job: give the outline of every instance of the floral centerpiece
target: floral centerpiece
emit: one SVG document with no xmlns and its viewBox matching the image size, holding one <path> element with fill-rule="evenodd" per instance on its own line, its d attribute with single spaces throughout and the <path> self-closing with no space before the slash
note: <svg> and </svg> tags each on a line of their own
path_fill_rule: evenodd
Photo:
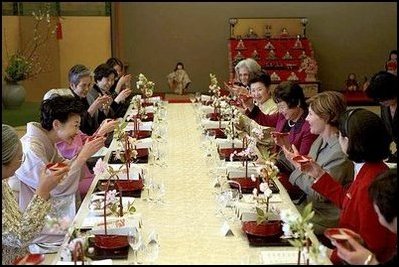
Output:
<svg viewBox="0 0 399 267">
<path fill-rule="evenodd" d="M 256 206 L 255 206 L 257 217 L 256 221 L 250 221 L 244 222 L 243 227 L 245 232 L 253 234 L 274 240 L 278 240 L 282 234 L 282 230 L 281 221 L 276 219 L 270 219 L 270 215 L 272 215 L 269 210 L 269 202 L 272 195 L 271 182 L 276 179 L 279 172 L 278 168 L 275 165 L 272 161 L 266 161 L 264 165 L 260 166 L 257 170 L 258 175 L 261 181 L 259 185 L 259 190 L 256 186 L 253 190 L 253 199 L 255 200 Z M 257 177 L 252 173 L 251 178 L 252 182 L 257 182 Z M 259 194 L 259 191 L 262 192 L 262 194 Z"/>
<path fill-rule="evenodd" d="M 290 210 L 281 210 L 280 217 L 283 222 L 283 227 L 284 237 L 289 238 L 289 243 L 298 249 L 298 266 L 301 262 L 301 256 L 303 255 L 307 265 L 309 264 L 309 260 L 313 260 L 315 263 L 319 263 L 326 257 L 326 253 L 327 249 L 322 245 L 310 244 L 309 232 L 311 232 L 313 228 L 313 224 L 310 222 L 314 215 L 314 211 L 312 211 L 312 203 L 310 202 L 304 209 L 301 216 L 295 213 Z"/>
<path fill-rule="evenodd" d="M 104 208 L 104 205 L 108 207 L 112 214 L 122 217 L 125 214 L 124 209 L 122 202 L 122 195 L 119 190 L 119 204 L 116 196 L 117 192 L 114 188 L 114 190 L 110 190 L 106 192 L 105 200 L 96 203 L 92 203 L 91 206 L 94 205 L 93 208 L 96 208 L 96 205 L 98 206 L 97 208 Z M 109 176 L 108 180 L 114 179 L 119 180 L 119 174 L 125 170 L 122 170 L 123 164 L 116 170 L 111 166 L 107 165 L 100 157 L 97 161 L 93 171 L 96 176 L 101 175 L 106 172 L 107 172 Z M 132 202 L 128 201 L 127 205 L 126 214 L 133 214 L 136 210 Z"/>
<path fill-rule="evenodd" d="M 272 191 L 270 187 L 273 180 L 277 178 L 279 170 L 275 164 L 271 161 L 266 161 L 264 165 L 260 166 L 257 170 L 257 172 L 261 180 L 259 187 L 259 191 L 263 192 L 263 196 L 259 196 L 257 188 L 254 188 L 253 193 L 254 197 L 257 202 L 258 206 L 256 207 L 257 215 L 257 224 L 260 224 L 268 219 L 269 207 L 269 201 L 272 196 Z M 255 175 L 251 175 L 251 180 L 256 181 Z M 263 205 L 265 205 L 265 209 L 260 208 Z"/>
<path fill-rule="evenodd" d="M 239 132 L 236 128 L 237 123 L 238 124 L 241 113 L 236 107 L 230 105 L 225 102 L 222 102 L 226 104 L 222 106 L 221 113 L 223 117 L 228 118 L 229 122 L 226 127 L 224 131 L 224 132 L 227 137 L 227 139 L 232 141 L 232 148 L 234 148 L 234 139 L 238 138 L 239 136 Z"/>
<path fill-rule="evenodd" d="M 142 92 L 143 96 L 144 99 L 152 96 L 155 89 L 155 83 L 152 81 L 148 80 L 144 74 L 140 73 L 138 77 L 138 81 L 136 83 L 136 87 Z"/>
<path fill-rule="evenodd" d="M 209 86 L 209 93 L 214 96 L 220 97 L 220 91 L 221 89 L 219 85 L 218 86 L 218 81 L 215 74 L 210 73 L 210 78 L 211 82 Z"/>
</svg>

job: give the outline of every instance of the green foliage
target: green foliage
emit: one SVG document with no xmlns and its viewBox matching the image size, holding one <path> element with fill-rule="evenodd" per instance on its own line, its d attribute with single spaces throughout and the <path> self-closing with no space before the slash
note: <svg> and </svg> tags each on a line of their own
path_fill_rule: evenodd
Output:
<svg viewBox="0 0 399 267">
<path fill-rule="evenodd" d="M 24 80 L 28 78 L 28 74 L 31 67 L 31 65 L 28 61 L 24 56 L 17 54 L 15 54 L 11 56 L 9 60 L 8 65 L 5 70 L 5 80 L 8 82 L 18 82 Z"/>
<path fill-rule="evenodd" d="M 51 69 L 49 55 L 48 53 L 40 53 L 40 50 L 47 45 L 49 39 L 55 34 L 56 26 L 55 20 L 51 20 L 50 11 L 51 13 L 51 8 L 49 4 L 46 4 L 44 10 L 39 10 L 36 12 L 32 12 L 32 16 L 34 19 L 34 27 L 32 33 L 33 35 L 31 39 L 23 43 L 19 49 L 13 54 L 9 56 L 7 49 L 5 30 L 3 30 L 5 39 L 4 44 L 6 52 L 6 60 L 4 73 L 5 75 L 5 81 L 10 82 L 17 82 L 35 77 L 41 73 Z M 45 31 L 41 30 L 44 23 Z"/>
</svg>

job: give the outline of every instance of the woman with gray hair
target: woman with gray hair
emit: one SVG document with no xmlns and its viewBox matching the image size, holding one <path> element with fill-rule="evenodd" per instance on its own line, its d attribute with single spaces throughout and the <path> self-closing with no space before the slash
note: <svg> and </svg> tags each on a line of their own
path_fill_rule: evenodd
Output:
<svg viewBox="0 0 399 267">
<path fill-rule="evenodd" d="M 235 67 L 236 79 L 238 79 L 245 87 L 248 86 L 248 82 L 255 77 L 257 73 L 261 72 L 261 67 L 254 59 L 250 58 L 246 58 L 238 63 Z"/>
<path fill-rule="evenodd" d="M 226 88 L 233 94 L 236 95 L 242 94 L 247 95 L 249 94 L 249 81 L 256 77 L 258 75 L 262 72 L 261 66 L 253 59 L 251 58 L 246 58 L 246 59 L 239 61 L 235 67 L 235 81 L 232 86 L 225 83 Z"/>
<path fill-rule="evenodd" d="M 2 216 L 2 265 L 11 264 L 13 259 L 20 257 L 28 252 L 27 247 L 30 241 L 39 234 L 44 224 L 44 217 L 50 209 L 50 192 L 59 182 L 69 170 L 68 166 L 48 174 L 42 171 L 39 184 L 33 197 L 24 213 L 21 213 L 12 191 L 7 182 L 7 178 L 11 177 L 20 166 L 24 160 L 24 156 L 22 150 L 22 145 L 16 132 L 11 126 L 2 124 Z"/>
</svg>

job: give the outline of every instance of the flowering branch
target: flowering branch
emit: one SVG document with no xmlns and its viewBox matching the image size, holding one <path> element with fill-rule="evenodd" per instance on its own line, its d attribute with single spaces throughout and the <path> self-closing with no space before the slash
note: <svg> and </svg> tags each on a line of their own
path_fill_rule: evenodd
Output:
<svg viewBox="0 0 399 267">
<path fill-rule="evenodd" d="M 138 82 L 137 80 L 136 85 L 137 89 L 141 90 L 143 96 L 147 97 L 151 97 L 153 94 L 155 87 L 155 83 L 147 79 L 145 75 L 141 73 L 140 73 L 138 77 Z"/>
<path fill-rule="evenodd" d="M 5 69 L 5 80 L 9 82 L 16 82 L 29 79 L 34 78 L 43 72 L 48 72 L 51 68 L 49 62 L 49 58 L 48 53 L 39 54 L 39 49 L 47 43 L 50 37 L 54 35 L 57 27 L 51 20 L 50 11 L 50 5 L 46 3 L 46 7 L 45 11 L 39 10 L 37 13 L 32 11 L 32 15 L 35 19 L 33 33 L 33 38 L 21 46 L 23 47 L 18 49 L 15 53 L 9 56 L 6 48 L 7 65 Z M 43 36 L 39 31 L 43 23 L 46 23 L 46 31 Z"/>
<path fill-rule="evenodd" d="M 219 85 L 218 86 L 218 81 L 215 74 L 210 73 L 210 77 L 211 83 L 209 86 L 209 92 L 214 95 L 218 97 L 220 96 L 220 91 L 221 89 Z"/>
</svg>

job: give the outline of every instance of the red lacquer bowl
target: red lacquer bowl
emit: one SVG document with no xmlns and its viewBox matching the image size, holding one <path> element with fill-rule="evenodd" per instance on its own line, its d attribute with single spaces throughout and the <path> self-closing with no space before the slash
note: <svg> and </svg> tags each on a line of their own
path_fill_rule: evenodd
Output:
<svg viewBox="0 0 399 267">
<path fill-rule="evenodd" d="M 334 241 L 340 244 L 349 250 L 353 251 L 354 249 L 353 248 L 348 241 L 348 236 L 352 237 L 360 243 L 364 243 L 363 242 L 360 236 L 356 233 L 349 229 L 345 228 L 329 228 L 324 231 L 324 235 L 332 241 Z"/>
<path fill-rule="evenodd" d="M 300 155 L 296 156 L 292 159 L 296 162 L 300 164 L 303 164 L 309 162 L 311 159 L 311 157 L 303 155 Z"/>
<path fill-rule="evenodd" d="M 45 257 L 44 254 L 30 254 L 30 253 L 26 255 L 25 256 L 16 258 L 13 262 L 13 265 L 37 265 L 43 261 L 44 261 Z"/>
<path fill-rule="evenodd" d="M 46 165 L 46 169 L 48 169 L 52 171 L 56 171 L 63 168 L 67 166 L 67 164 L 60 162 L 58 163 L 50 163 Z"/>
<path fill-rule="evenodd" d="M 245 233 L 250 234 L 256 236 L 269 237 L 276 236 L 280 236 L 283 234 L 281 221 L 279 220 L 269 220 L 258 225 L 256 221 L 249 221 L 243 222 L 243 224 L 242 228 Z"/>
<path fill-rule="evenodd" d="M 241 187 L 241 189 L 251 189 L 258 188 L 258 187 L 260 183 L 258 179 L 257 178 L 255 182 L 250 179 L 251 178 L 241 177 L 237 177 L 235 178 L 229 178 L 229 180 L 235 181 L 239 183 Z M 232 182 L 231 187 L 236 188 L 239 186 L 233 183 Z"/>
<path fill-rule="evenodd" d="M 116 249 L 123 248 L 129 246 L 128 239 L 127 241 L 127 236 L 115 235 L 95 235 L 94 242 L 95 246 L 96 246 L 103 249 Z"/>
</svg>

